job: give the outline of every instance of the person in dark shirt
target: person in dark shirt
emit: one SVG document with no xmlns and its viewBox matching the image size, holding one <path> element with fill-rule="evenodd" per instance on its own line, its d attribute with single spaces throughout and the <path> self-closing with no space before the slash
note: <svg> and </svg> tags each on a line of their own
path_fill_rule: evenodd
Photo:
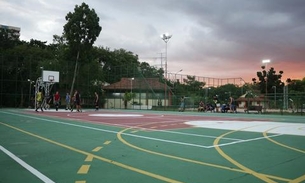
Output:
<svg viewBox="0 0 305 183">
<path fill-rule="evenodd" d="M 95 102 L 94 100 L 95 106 L 95 110 L 98 111 L 99 109 L 99 97 L 96 91 L 95 93 Z"/>
<path fill-rule="evenodd" d="M 80 94 L 76 89 L 75 91 L 75 99 L 77 112 L 82 112 L 81 105 L 81 99 Z"/>
</svg>

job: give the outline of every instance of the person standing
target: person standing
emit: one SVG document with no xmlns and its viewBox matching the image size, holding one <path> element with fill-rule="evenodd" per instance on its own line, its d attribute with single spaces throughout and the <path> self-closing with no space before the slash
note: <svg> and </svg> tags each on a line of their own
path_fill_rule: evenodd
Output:
<svg viewBox="0 0 305 183">
<path fill-rule="evenodd" d="M 37 101 L 36 106 L 36 110 L 34 111 L 38 112 L 38 108 L 42 109 L 41 110 L 41 112 L 43 112 L 42 105 L 42 97 L 43 99 L 42 92 L 40 91 L 38 91 L 36 95 L 36 103 Z"/>
<path fill-rule="evenodd" d="M 60 104 L 60 95 L 58 91 L 57 90 L 54 96 L 54 99 L 53 102 L 54 100 L 54 104 L 56 109 L 57 112 Z"/>
<path fill-rule="evenodd" d="M 98 111 L 99 109 L 99 97 L 96 91 L 95 94 L 95 111 Z"/>
<path fill-rule="evenodd" d="M 65 99 L 66 103 L 66 110 L 70 109 L 71 108 L 70 105 L 70 95 L 67 91 Z"/>
<path fill-rule="evenodd" d="M 230 108 L 230 112 L 232 113 L 236 112 L 235 107 L 234 103 L 235 104 L 234 100 L 232 96 L 230 96 L 230 100 L 229 104 Z"/>
<path fill-rule="evenodd" d="M 80 94 L 76 89 L 75 94 L 75 99 L 77 112 L 82 112 L 81 106 L 80 102 L 81 104 L 81 99 Z"/>
<path fill-rule="evenodd" d="M 71 112 L 73 112 L 73 109 L 76 108 L 77 108 L 76 99 L 76 92 L 78 91 L 75 91 L 71 99 L 72 105 L 71 106 L 71 110 L 70 108 Z"/>
<path fill-rule="evenodd" d="M 216 112 L 219 112 L 218 107 L 218 95 L 215 95 L 213 98 L 214 106 L 216 110 Z"/>
<path fill-rule="evenodd" d="M 183 95 L 180 100 L 181 103 L 180 104 L 179 112 L 183 112 L 185 109 L 185 99 Z"/>
</svg>

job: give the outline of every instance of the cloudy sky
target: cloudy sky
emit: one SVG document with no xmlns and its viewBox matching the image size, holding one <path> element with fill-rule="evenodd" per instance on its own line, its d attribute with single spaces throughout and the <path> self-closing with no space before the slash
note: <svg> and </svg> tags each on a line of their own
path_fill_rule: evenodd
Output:
<svg viewBox="0 0 305 183">
<path fill-rule="evenodd" d="M 94 45 L 107 47 L 113 50 L 122 48 L 138 55 L 141 61 L 145 61 L 156 67 L 161 67 L 161 56 L 165 57 L 166 44 L 159 36 L 164 33 L 173 34 L 167 45 L 168 73 L 175 73 L 182 69 L 184 70 L 178 74 L 192 75 L 216 78 L 243 78 L 246 82 L 250 82 L 252 78 L 256 76 L 256 72 L 261 70 L 262 60 L 267 59 L 271 60 L 267 67 L 274 67 L 277 72 L 284 71 L 283 78 L 302 79 L 305 75 L 305 0 L 86 0 L 0 0 L 0 24 L 21 27 L 21 40 L 35 39 L 52 43 L 53 34 L 62 35 L 63 27 L 66 22 L 65 17 L 68 12 L 73 12 L 75 5 L 79 5 L 83 2 L 87 3 L 91 9 L 94 8 L 100 19 L 102 32 Z"/>
</svg>

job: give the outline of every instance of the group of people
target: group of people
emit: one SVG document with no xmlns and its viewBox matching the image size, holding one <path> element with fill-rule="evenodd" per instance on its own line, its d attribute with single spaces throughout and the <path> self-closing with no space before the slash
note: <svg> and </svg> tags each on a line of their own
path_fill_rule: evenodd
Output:
<svg viewBox="0 0 305 183">
<path fill-rule="evenodd" d="M 53 103 L 55 107 L 56 111 L 58 111 L 59 107 L 61 104 L 61 99 L 60 95 L 58 91 L 57 90 L 53 97 L 51 94 L 49 97 L 48 95 L 44 101 L 42 91 L 38 91 L 36 95 L 36 108 L 35 110 L 37 113 L 39 108 L 43 113 L 43 107 L 45 110 L 49 109 L 52 101 L 53 99 Z M 65 98 L 66 105 L 65 109 L 67 110 L 71 110 L 71 113 L 75 108 L 77 111 L 78 112 L 82 112 L 81 102 L 81 98 L 80 94 L 76 89 L 72 97 L 72 99 L 67 91 Z M 99 97 L 97 93 L 97 92 L 94 93 L 95 97 L 94 102 L 95 109 L 96 111 L 99 110 Z"/>
<path fill-rule="evenodd" d="M 232 113 L 236 113 L 236 107 L 235 103 L 234 98 L 230 96 L 228 104 L 224 104 L 220 106 L 218 106 L 217 107 L 218 101 L 217 96 L 213 97 L 214 104 L 209 104 L 211 103 L 206 104 L 205 105 L 203 101 L 199 101 L 198 112 L 204 112 L 208 111 L 215 112 L 216 109 L 217 113 L 219 109 L 218 108 L 220 107 L 220 111 L 223 113 L 231 112 Z"/>
<path fill-rule="evenodd" d="M 216 108 L 218 107 L 211 104 L 207 103 L 209 104 L 204 104 L 203 100 L 202 102 L 201 100 L 198 107 L 198 112 L 204 112 L 209 111 L 214 112 L 215 108 Z"/>
</svg>

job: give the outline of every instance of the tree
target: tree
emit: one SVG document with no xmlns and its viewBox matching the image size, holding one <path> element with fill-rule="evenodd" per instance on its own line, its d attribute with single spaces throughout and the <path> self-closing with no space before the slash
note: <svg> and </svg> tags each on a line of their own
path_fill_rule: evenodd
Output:
<svg viewBox="0 0 305 183">
<path fill-rule="evenodd" d="M 283 83 L 281 80 L 283 72 L 284 73 L 283 71 L 279 71 L 279 74 L 276 74 L 276 72 L 274 68 L 272 67 L 267 71 L 265 70 L 265 66 L 262 66 L 263 71 L 258 71 L 257 74 L 257 76 L 259 80 L 259 82 L 257 83 L 261 92 L 261 93 L 265 93 L 265 92 L 269 93 L 273 86 L 274 86 L 280 90 L 281 92 L 282 90 Z M 251 80 L 254 82 L 256 82 L 256 79 L 254 78 Z M 265 88 L 267 87 L 267 89 Z M 267 86 L 266 85 L 267 83 Z"/>
<path fill-rule="evenodd" d="M 296 79 L 293 80 L 289 78 L 285 81 L 289 84 L 288 85 L 290 91 L 301 92 L 305 92 L 305 78 L 302 79 L 304 80 L 300 80 Z"/>
<path fill-rule="evenodd" d="M 127 103 L 133 99 L 134 97 L 135 99 L 135 93 L 133 93 L 125 92 L 124 96 L 123 97 L 124 104 L 124 108 L 127 109 Z"/>
<path fill-rule="evenodd" d="M 76 54 L 76 59 L 72 84 L 70 92 L 71 96 L 73 91 L 78 68 L 78 62 L 80 57 L 85 57 L 86 52 L 88 52 L 91 48 L 92 50 L 92 46 L 101 32 L 102 28 L 99 24 L 99 18 L 96 13 L 94 9 L 90 9 L 86 3 L 82 3 L 81 6 L 76 5 L 73 13 L 69 12 L 66 17 L 67 22 L 64 26 L 64 36 L 69 46 L 71 52 Z"/>
<path fill-rule="evenodd" d="M 199 103 L 200 97 L 201 99 L 204 95 L 204 91 L 203 87 L 207 84 L 204 82 L 197 81 L 195 76 L 193 76 L 187 75 L 187 78 L 185 79 L 183 79 L 185 84 L 183 87 L 183 94 L 184 92 L 186 96 L 190 96 L 190 97 L 194 98 L 195 101 Z"/>
<path fill-rule="evenodd" d="M 163 69 L 158 69 L 149 65 L 147 62 L 144 62 L 140 63 L 139 67 L 141 71 L 141 73 L 144 77 L 149 78 L 160 78 L 162 77 L 164 73 Z"/>
</svg>

